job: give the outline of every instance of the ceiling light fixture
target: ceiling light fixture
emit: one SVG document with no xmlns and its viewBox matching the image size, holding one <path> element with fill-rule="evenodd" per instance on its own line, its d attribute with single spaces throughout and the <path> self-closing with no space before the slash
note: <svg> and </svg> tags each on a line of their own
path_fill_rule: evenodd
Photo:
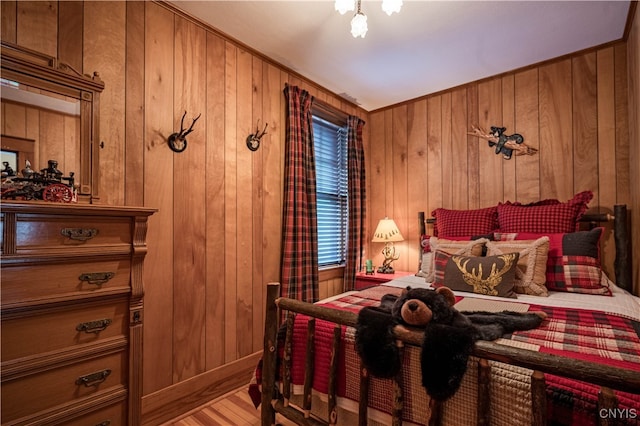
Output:
<svg viewBox="0 0 640 426">
<path fill-rule="evenodd" d="M 361 0 L 357 0 L 357 10 L 351 22 L 351 33 L 354 38 L 360 37 L 364 38 L 366 34 L 368 29 L 367 22 L 367 17 L 362 13 L 361 8 Z"/>
<path fill-rule="evenodd" d="M 348 11 L 352 11 L 357 7 L 356 12 L 351 21 L 351 32 L 354 38 L 360 37 L 364 38 L 368 30 L 367 21 L 367 16 L 361 11 L 361 0 L 335 0 L 335 10 L 343 15 Z M 403 0 L 382 0 L 382 10 L 389 16 L 400 11 L 403 4 Z"/>
<path fill-rule="evenodd" d="M 399 13 L 401 8 L 403 4 L 403 0 L 383 0 L 382 3 L 382 9 L 386 14 L 390 16 L 395 12 L 395 13 Z"/>
<path fill-rule="evenodd" d="M 342 16 L 343 15 L 348 11 L 353 11 L 355 6 L 355 4 L 354 0 L 335 0 L 335 10 L 339 12 Z"/>
</svg>

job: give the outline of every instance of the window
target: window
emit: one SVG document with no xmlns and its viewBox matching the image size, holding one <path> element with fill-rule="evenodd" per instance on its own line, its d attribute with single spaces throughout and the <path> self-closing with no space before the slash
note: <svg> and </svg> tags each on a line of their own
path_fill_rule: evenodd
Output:
<svg viewBox="0 0 640 426">
<path fill-rule="evenodd" d="M 314 114 L 313 120 L 314 145 L 316 168 L 317 214 L 318 248 L 318 266 L 344 265 L 346 256 L 348 197 L 347 152 L 347 132 L 346 123 L 338 124 L 324 119 Z"/>
</svg>

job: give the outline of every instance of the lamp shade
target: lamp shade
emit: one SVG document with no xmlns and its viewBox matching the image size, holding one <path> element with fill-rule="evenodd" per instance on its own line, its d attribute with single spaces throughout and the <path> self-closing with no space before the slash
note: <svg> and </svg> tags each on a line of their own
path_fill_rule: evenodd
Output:
<svg viewBox="0 0 640 426">
<path fill-rule="evenodd" d="M 403 241 L 404 239 L 399 230 L 397 226 L 393 220 L 385 217 L 384 219 L 380 220 L 376 229 L 373 236 L 372 242 L 396 242 Z"/>
</svg>

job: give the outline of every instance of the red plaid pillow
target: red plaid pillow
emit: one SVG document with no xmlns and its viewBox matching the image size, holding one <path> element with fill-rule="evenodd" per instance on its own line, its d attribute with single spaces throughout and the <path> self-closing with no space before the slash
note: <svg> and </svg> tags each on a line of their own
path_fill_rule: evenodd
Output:
<svg viewBox="0 0 640 426">
<path fill-rule="evenodd" d="M 466 237 L 491 233 L 498 228 L 497 213 L 497 206 L 473 210 L 452 210 L 440 208 L 434 210 L 431 214 L 436 220 L 434 231 L 434 235 L 445 238 L 458 237 Z"/>
<path fill-rule="evenodd" d="M 509 203 L 500 203 L 497 207 L 499 230 L 503 232 L 564 233 L 577 231 L 577 222 L 587 209 L 587 205 L 593 197 L 593 192 L 585 191 L 575 195 L 572 199 L 565 203 L 555 202 L 557 200 L 548 200 L 530 205 L 521 205 Z"/>
<path fill-rule="evenodd" d="M 549 249 L 546 272 L 546 286 L 549 290 L 590 294 L 612 295 L 607 278 L 603 277 L 604 273 L 601 268 L 599 246 L 599 242 L 604 228 L 594 228 L 593 230 L 568 233 L 553 233 L 549 234 L 527 233 L 519 233 L 507 235 L 496 233 L 496 238 L 504 239 L 529 240 L 545 235 L 549 237 Z"/>
</svg>

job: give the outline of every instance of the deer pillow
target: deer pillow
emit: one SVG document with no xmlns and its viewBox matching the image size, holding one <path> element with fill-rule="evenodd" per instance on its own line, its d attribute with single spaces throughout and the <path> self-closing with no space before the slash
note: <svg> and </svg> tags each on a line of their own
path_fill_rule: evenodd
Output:
<svg viewBox="0 0 640 426">
<path fill-rule="evenodd" d="M 516 280 L 516 270 L 520 253 L 509 253 L 500 255 L 483 257 L 475 256 L 451 255 L 437 250 L 435 254 L 435 277 L 433 285 L 436 288 L 445 286 L 453 290 L 508 298 L 517 298 L 514 288 Z"/>
</svg>

